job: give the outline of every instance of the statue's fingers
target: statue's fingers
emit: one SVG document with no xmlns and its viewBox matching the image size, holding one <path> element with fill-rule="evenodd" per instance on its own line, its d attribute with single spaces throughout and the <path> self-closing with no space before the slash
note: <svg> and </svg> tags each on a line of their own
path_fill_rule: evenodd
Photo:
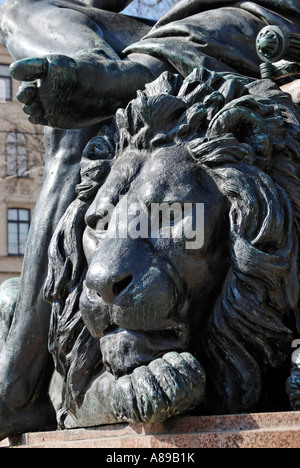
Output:
<svg viewBox="0 0 300 468">
<path fill-rule="evenodd" d="M 31 83 L 23 82 L 20 87 L 16 96 L 19 102 L 28 105 L 32 104 L 36 96 L 37 92 L 37 88 L 35 83 Z"/>
<path fill-rule="evenodd" d="M 39 125 L 48 126 L 49 124 L 48 120 L 44 117 L 40 117 L 40 118 L 33 116 L 29 116 L 28 119 L 29 122 L 35 125 Z"/>
<path fill-rule="evenodd" d="M 31 115 L 37 118 L 39 118 L 43 117 L 45 113 L 43 109 L 39 103 L 35 102 L 34 102 L 30 105 L 25 105 L 23 106 L 23 110 L 26 114 Z"/>
<path fill-rule="evenodd" d="M 32 124 L 48 125 L 48 122 L 45 116 L 45 112 L 40 103 L 35 101 L 30 105 L 24 105 L 23 107 L 23 111 L 29 116 L 28 119 Z"/>
<path fill-rule="evenodd" d="M 25 81 L 30 82 L 35 80 L 40 79 L 46 78 L 48 71 L 49 61 L 44 57 L 36 57 L 38 58 L 23 59 L 13 63 L 10 67 L 10 73 L 13 78 L 19 81 Z"/>
</svg>

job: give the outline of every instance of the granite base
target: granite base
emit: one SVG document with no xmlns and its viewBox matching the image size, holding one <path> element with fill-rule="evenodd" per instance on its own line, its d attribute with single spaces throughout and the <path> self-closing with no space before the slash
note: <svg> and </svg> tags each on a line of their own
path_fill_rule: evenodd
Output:
<svg viewBox="0 0 300 468">
<path fill-rule="evenodd" d="M 281 413 L 260 413 L 233 415 L 194 417 L 177 417 L 160 424 L 122 424 L 83 429 L 22 434 L 3 440 L 0 444 L 1 448 L 99 448 L 118 449 L 146 448 L 159 449 L 190 448 L 196 449 L 201 448 L 300 448 L 300 412 L 283 412 Z"/>
</svg>

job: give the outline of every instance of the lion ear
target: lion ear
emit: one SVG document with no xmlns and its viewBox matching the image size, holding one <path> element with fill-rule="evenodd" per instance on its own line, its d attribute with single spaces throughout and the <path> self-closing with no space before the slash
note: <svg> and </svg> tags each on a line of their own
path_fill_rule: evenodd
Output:
<svg viewBox="0 0 300 468">
<path fill-rule="evenodd" d="M 248 144 L 256 155 L 256 165 L 260 167 L 265 167 L 270 159 L 273 152 L 273 143 L 274 139 L 282 136 L 283 128 L 283 119 L 277 105 L 266 104 L 262 101 L 260 102 L 248 96 L 243 96 L 223 108 L 212 120 L 208 128 L 207 135 L 208 140 L 223 134 L 232 134 L 239 142 Z M 275 125 L 276 130 L 274 135 L 274 120 L 277 125 Z"/>
<path fill-rule="evenodd" d="M 272 152 L 272 143 L 266 127 L 263 123 L 262 119 L 253 112 L 242 108 L 238 107 L 225 110 L 212 121 L 208 131 L 207 137 L 209 138 L 228 133 L 232 133 L 241 142 L 245 142 L 251 145 L 258 155 L 267 156 Z"/>
</svg>

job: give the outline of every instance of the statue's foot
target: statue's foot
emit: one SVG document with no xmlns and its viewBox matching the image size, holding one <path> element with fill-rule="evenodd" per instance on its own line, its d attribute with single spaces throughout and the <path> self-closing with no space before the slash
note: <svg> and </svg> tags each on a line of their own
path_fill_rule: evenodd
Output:
<svg viewBox="0 0 300 468">
<path fill-rule="evenodd" d="M 40 431 L 48 431 L 57 429 L 56 414 L 50 400 L 46 400 L 42 402 L 35 402 L 19 410 L 15 411 L 8 409 L 4 402 L 0 400 L 0 441 L 10 436 L 21 433 Z"/>
</svg>

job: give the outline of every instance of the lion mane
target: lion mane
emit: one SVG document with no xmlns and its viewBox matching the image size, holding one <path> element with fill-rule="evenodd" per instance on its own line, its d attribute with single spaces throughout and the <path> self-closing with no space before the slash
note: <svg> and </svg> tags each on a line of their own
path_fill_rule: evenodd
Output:
<svg viewBox="0 0 300 468">
<path fill-rule="evenodd" d="M 137 95 L 125 109 L 119 109 L 112 124 L 103 128 L 99 135 L 90 141 L 83 154 L 81 172 L 82 181 L 77 188 L 77 197 L 65 214 L 55 232 L 49 250 L 49 271 L 45 289 L 45 298 L 52 303 L 52 316 L 48 347 L 54 358 L 56 369 L 63 379 L 63 402 L 60 412 L 62 422 L 66 411 L 76 412 L 76 406 L 81 404 L 85 390 L 102 365 L 98 341 L 91 337 L 81 318 L 79 300 L 87 268 L 82 246 L 82 236 L 85 228 L 84 215 L 107 176 L 115 158 L 120 158 L 125 148 L 132 146 L 140 150 L 150 150 L 166 145 L 176 144 L 188 148 L 194 163 L 204 168 L 215 181 L 220 191 L 231 202 L 227 223 L 230 241 L 228 252 L 230 267 L 216 297 L 212 298 L 206 324 L 201 330 L 196 330 L 189 350 L 205 368 L 207 379 L 207 401 L 200 412 L 229 413 L 246 411 L 256 408 L 267 392 L 265 382 L 266 376 L 280 370 L 290 355 L 292 339 L 299 331 L 298 303 L 300 186 L 299 159 L 300 150 L 299 113 L 288 96 L 269 80 L 253 80 L 238 75 L 214 73 L 203 68 L 194 70 L 186 79 L 166 72 Z M 275 391 L 282 382 L 274 384 L 269 392 Z"/>
</svg>

